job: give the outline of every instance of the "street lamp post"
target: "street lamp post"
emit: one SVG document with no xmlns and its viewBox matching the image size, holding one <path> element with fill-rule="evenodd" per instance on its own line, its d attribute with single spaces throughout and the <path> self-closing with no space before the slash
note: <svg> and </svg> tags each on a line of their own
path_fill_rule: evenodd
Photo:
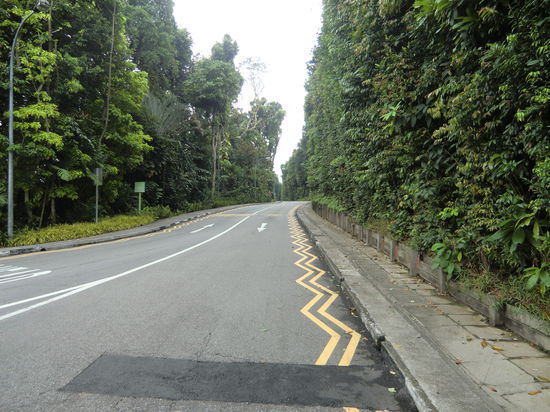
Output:
<svg viewBox="0 0 550 412">
<path fill-rule="evenodd" d="M 34 9 L 27 15 L 23 18 L 16 31 L 10 52 L 9 73 L 9 104 L 8 111 L 9 115 L 8 128 L 8 140 L 9 144 L 8 149 L 8 182 L 7 186 L 8 198 L 8 212 L 7 233 L 9 238 L 13 237 L 14 214 L 13 211 L 14 206 L 13 195 L 13 151 L 12 147 L 14 143 L 13 136 L 13 94 L 14 60 L 16 47 L 19 34 L 22 27 L 26 20 L 34 14 L 35 10 L 41 11 L 45 11 L 49 9 L 49 4 L 47 0 L 37 0 Z"/>
</svg>

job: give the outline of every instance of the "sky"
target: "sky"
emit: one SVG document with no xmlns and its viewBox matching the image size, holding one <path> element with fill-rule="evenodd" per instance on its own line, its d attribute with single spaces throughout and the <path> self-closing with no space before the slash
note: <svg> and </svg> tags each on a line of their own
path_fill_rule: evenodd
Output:
<svg viewBox="0 0 550 412">
<path fill-rule="evenodd" d="M 301 138 L 303 123 L 303 107 L 305 95 L 304 85 L 307 78 L 307 62 L 311 60 L 313 50 L 321 24 L 322 0 L 174 0 L 174 16 L 179 28 L 188 29 L 193 41 L 193 53 L 209 58 L 213 44 L 222 41 L 225 34 L 229 34 L 239 45 L 239 53 L 236 59 L 236 66 L 247 58 L 259 58 L 267 67 L 267 71 L 262 76 L 263 87 L 262 96 L 269 101 L 278 101 L 287 113 L 282 125 L 282 132 L 275 160 L 274 170 L 280 177 L 281 173 L 280 165 L 287 161 Z M 251 87 L 245 82 L 237 106 L 247 111 L 253 96 Z"/>
</svg>

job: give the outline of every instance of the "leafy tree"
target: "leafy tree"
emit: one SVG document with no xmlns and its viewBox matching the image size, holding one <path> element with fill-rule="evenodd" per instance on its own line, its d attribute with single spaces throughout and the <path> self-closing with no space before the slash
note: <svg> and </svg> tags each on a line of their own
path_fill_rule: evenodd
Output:
<svg viewBox="0 0 550 412">
<path fill-rule="evenodd" d="M 212 58 L 206 58 L 197 62 L 186 83 L 186 87 L 192 104 L 203 112 L 210 131 L 211 149 L 211 198 L 214 199 L 216 195 L 216 181 L 219 165 L 219 152 L 226 137 L 225 130 L 231 105 L 240 92 L 243 82 L 243 78 L 235 68 L 233 61 L 238 49 L 235 42 L 231 41 L 230 36 L 225 36 L 222 44 L 216 44 L 213 48 Z"/>
</svg>

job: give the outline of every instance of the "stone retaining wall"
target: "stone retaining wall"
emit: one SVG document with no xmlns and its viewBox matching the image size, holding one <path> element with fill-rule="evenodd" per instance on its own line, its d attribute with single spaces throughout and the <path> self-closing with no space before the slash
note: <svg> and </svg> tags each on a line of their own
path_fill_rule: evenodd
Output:
<svg viewBox="0 0 550 412">
<path fill-rule="evenodd" d="M 500 304 L 491 296 L 478 291 L 467 289 L 453 282 L 448 281 L 446 276 L 440 268 L 432 269 L 433 261 L 431 257 L 425 254 L 421 254 L 417 251 L 402 243 L 394 240 L 387 236 L 376 232 L 363 225 L 357 223 L 348 215 L 312 201 L 313 210 L 320 216 L 339 227 L 366 244 L 375 248 L 389 257 L 393 261 L 400 263 L 408 268 L 412 275 L 417 275 L 435 286 L 443 293 L 448 293 L 459 301 L 468 305 L 488 318 L 491 326 L 504 326 L 531 342 L 535 343 L 545 350 L 550 352 L 550 322 L 538 319 L 521 309 L 512 305 Z"/>
</svg>

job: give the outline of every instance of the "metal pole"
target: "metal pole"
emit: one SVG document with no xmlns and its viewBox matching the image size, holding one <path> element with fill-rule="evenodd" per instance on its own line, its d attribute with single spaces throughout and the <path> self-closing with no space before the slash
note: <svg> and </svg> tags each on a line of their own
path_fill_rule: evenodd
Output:
<svg viewBox="0 0 550 412">
<path fill-rule="evenodd" d="M 141 203 L 142 205 L 141 196 L 141 192 L 138 192 L 138 210 L 140 214 L 141 212 Z"/>
<path fill-rule="evenodd" d="M 16 32 L 12 43 L 12 47 L 10 52 L 9 75 L 9 104 L 8 111 L 9 115 L 8 128 L 8 183 L 7 187 L 8 195 L 8 215 L 7 230 L 8 238 L 13 238 L 14 216 L 14 206 L 13 193 L 14 189 L 13 174 L 13 151 L 12 147 L 14 143 L 13 132 L 13 98 L 14 58 L 18 37 L 21 29 L 26 20 L 34 13 L 33 9 L 21 22 Z"/>
<path fill-rule="evenodd" d="M 96 187 L 95 206 L 95 222 L 97 225 L 98 221 L 98 217 L 99 199 L 99 185 L 97 181 L 96 182 Z"/>
</svg>

